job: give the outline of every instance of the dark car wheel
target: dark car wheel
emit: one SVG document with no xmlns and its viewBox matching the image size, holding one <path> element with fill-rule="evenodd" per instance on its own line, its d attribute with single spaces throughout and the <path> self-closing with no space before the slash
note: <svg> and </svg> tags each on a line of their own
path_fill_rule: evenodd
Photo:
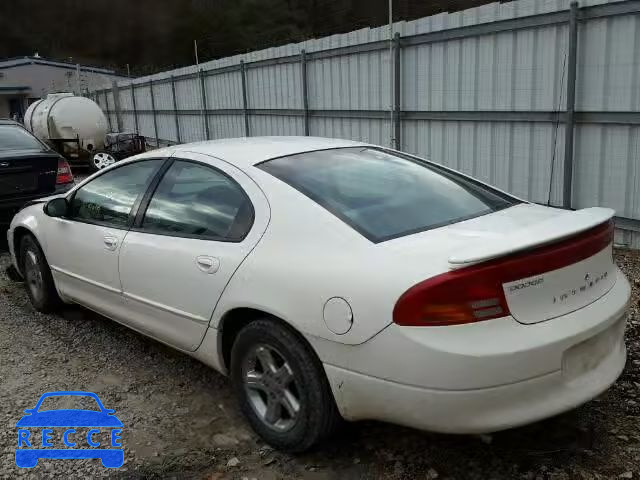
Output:
<svg viewBox="0 0 640 480">
<path fill-rule="evenodd" d="M 250 323 L 240 331 L 232 347 L 231 364 L 231 378 L 242 411 L 255 431 L 269 444 L 282 451 L 301 452 L 309 449 L 330 435 L 340 423 L 341 419 L 320 362 L 310 349 L 293 331 L 268 318 Z"/>
<path fill-rule="evenodd" d="M 26 290 L 31 302 L 35 309 L 41 312 L 49 312 L 54 310 L 59 307 L 62 303 L 57 293 L 49 266 L 43 253 L 36 239 L 31 235 L 26 235 L 21 239 L 19 252 L 20 264 L 25 281 Z"/>
</svg>

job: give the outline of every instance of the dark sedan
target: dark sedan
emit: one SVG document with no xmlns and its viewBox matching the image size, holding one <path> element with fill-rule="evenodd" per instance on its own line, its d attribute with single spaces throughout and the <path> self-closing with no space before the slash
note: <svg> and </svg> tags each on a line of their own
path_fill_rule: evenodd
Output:
<svg viewBox="0 0 640 480">
<path fill-rule="evenodd" d="M 73 184 L 73 176 L 70 168 L 66 160 L 30 133 L 20 124 L 11 120 L 0 120 L 0 224 L 8 224 L 16 211 L 29 201 L 46 196 L 67 191 Z"/>
</svg>

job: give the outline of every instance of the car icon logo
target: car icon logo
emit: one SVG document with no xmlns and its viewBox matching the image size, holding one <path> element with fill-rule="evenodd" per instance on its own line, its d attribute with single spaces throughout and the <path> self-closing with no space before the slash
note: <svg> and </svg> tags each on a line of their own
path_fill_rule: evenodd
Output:
<svg viewBox="0 0 640 480">
<path fill-rule="evenodd" d="M 21 468 L 31 468 L 36 466 L 40 458 L 59 459 L 100 459 L 105 468 L 118 468 L 124 464 L 124 453 L 120 441 L 120 435 L 123 424 L 114 414 L 114 410 L 105 408 L 98 396 L 93 392 L 73 391 L 58 391 L 43 394 L 33 409 L 24 410 L 26 414 L 15 424 L 18 429 L 18 447 L 15 452 L 15 464 Z M 94 400 L 99 410 L 75 409 L 60 409 L 46 410 L 41 408 L 43 401 L 51 397 L 64 397 L 88 397 Z M 100 439 L 108 433 L 109 445 L 101 445 Z"/>
</svg>

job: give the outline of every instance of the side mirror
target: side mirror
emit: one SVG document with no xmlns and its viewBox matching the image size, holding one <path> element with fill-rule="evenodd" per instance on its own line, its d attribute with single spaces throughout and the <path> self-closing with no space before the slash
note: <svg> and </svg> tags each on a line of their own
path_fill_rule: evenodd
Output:
<svg viewBox="0 0 640 480">
<path fill-rule="evenodd" d="M 56 198 L 49 201 L 45 204 L 44 209 L 45 214 L 51 217 L 62 217 L 67 215 L 68 211 L 68 203 L 66 198 Z"/>
</svg>

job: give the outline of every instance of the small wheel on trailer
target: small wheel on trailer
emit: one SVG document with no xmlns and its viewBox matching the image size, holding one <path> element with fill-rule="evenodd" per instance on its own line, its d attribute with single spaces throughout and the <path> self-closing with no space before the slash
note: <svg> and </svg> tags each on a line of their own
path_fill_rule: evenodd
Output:
<svg viewBox="0 0 640 480">
<path fill-rule="evenodd" d="M 116 163 L 116 158 L 112 154 L 105 151 L 97 151 L 92 153 L 90 157 L 89 168 L 94 172 L 108 167 Z"/>
</svg>

